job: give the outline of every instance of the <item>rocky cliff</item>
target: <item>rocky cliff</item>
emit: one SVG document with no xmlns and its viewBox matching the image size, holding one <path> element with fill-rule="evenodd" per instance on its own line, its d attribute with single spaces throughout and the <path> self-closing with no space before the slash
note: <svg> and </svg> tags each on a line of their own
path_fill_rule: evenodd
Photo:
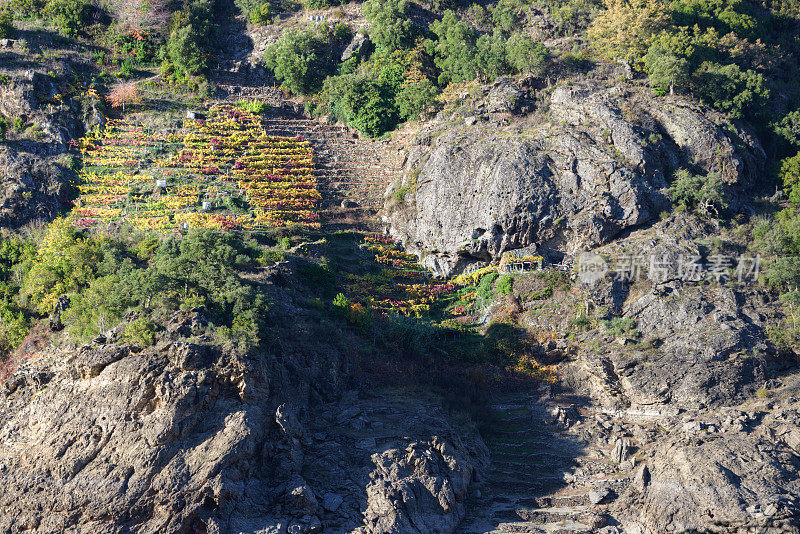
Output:
<svg viewBox="0 0 800 534">
<path fill-rule="evenodd" d="M 500 79 L 478 103 L 469 100 L 453 111 L 440 113 L 438 121 L 418 134 L 418 146 L 411 153 L 404 182 L 394 187 L 403 198 L 395 204 L 388 218 L 391 233 L 438 273 L 445 276 L 474 262 L 498 259 L 504 251 L 535 245 L 555 257 L 605 244 L 625 230 L 655 221 L 670 204 L 665 194 L 673 170 L 684 167 L 703 173 L 718 172 L 734 194 L 751 187 L 764 166 L 766 157 L 756 138 L 744 126 L 731 124 L 718 115 L 678 98 L 656 101 L 639 88 L 598 88 L 587 85 L 559 86 L 537 100 L 540 112 L 520 120 L 508 120 L 526 98 L 524 90 L 514 88 L 507 79 Z"/>
<path fill-rule="evenodd" d="M 335 346 L 321 341 L 317 319 L 288 306 L 272 318 L 280 325 L 293 325 L 287 335 L 275 340 L 275 351 L 240 355 L 224 351 L 200 333 L 204 318 L 197 313 L 177 313 L 167 326 L 168 333 L 157 346 L 143 351 L 121 343 L 95 344 L 37 354 L 26 360 L 0 389 L 0 435 L 1 531 L 162 532 L 350 532 L 451 533 L 463 515 L 465 498 L 477 472 L 488 462 L 485 446 L 469 426 L 456 426 L 435 397 L 361 393 L 353 388 L 352 359 Z"/>
<path fill-rule="evenodd" d="M 0 115 L 8 124 L 5 134 L 7 141 L 0 146 L 0 173 L 4 178 L 0 186 L 0 226 L 14 228 L 36 221 L 48 221 L 67 207 L 71 196 L 70 184 L 74 179 L 74 157 L 69 155 L 70 141 L 81 136 L 83 132 L 100 124 L 105 120 L 100 112 L 102 105 L 92 96 L 81 102 L 77 100 L 63 101 L 54 73 L 52 77 L 33 70 L 22 71 L 16 70 L 0 87 Z M 70 72 L 66 64 L 59 64 L 63 76 L 68 76 Z"/>
</svg>

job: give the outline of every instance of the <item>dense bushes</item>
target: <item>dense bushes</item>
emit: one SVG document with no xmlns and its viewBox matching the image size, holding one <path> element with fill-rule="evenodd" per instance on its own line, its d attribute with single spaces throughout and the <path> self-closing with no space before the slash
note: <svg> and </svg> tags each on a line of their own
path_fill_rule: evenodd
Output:
<svg viewBox="0 0 800 534">
<path fill-rule="evenodd" d="M 21 342 L 28 330 L 29 324 L 28 316 L 21 309 L 18 302 L 20 273 L 17 266 L 30 261 L 36 254 L 35 246 L 19 239 L 9 239 L 0 243 L 0 359 Z"/>
<path fill-rule="evenodd" d="M 268 47 L 265 54 L 265 63 L 275 74 L 285 87 L 295 93 L 308 94 L 320 89 L 325 78 L 335 67 L 330 53 L 337 43 L 335 34 L 327 24 L 321 24 L 314 28 L 309 28 L 303 31 L 289 30 L 284 31 L 278 41 Z"/>
<path fill-rule="evenodd" d="M 409 16 L 409 3 L 405 0 L 367 0 L 363 5 L 364 14 L 370 23 L 370 36 L 377 48 L 390 51 L 412 47 L 415 33 L 413 24 Z"/>
<path fill-rule="evenodd" d="M 337 56 L 350 37 L 349 32 L 344 35 L 324 24 L 303 31 L 287 30 L 265 53 L 265 63 L 290 91 L 302 94 L 319 94 L 306 104 L 307 111 L 315 115 L 326 114 L 349 124 L 369 136 L 378 136 L 392 129 L 401 121 L 416 118 L 425 110 L 433 107 L 441 88 L 449 84 L 473 81 L 489 82 L 501 75 L 518 72 L 542 76 L 550 62 L 550 52 L 541 43 L 521 33 L 506 34 L 503 29 L 513 30 L 517 28 L 524 4 L 519 0 L 505 1 L 494 10 L 499 26 L 491 33 L 482 34 L 451 10 L 445 10 L 442 19 L 429 24 L 429 39 L 415 38 L 422 30 L 414 26 L 410 12 L 410 4 L 405 0 L 382 1 L 368 0 L 363 6 L 365 15 L 370 22 L 370 42 L 337 66 Z M 369 44 L 375 45 L 374 54 Z"/>
<path fill-rule="evenodd" d="M 261 4 L 260 4 L 253 9 L 249 11 L 248 18 L 251 23 L 258 25 L 270 24 L 275 16 L 275 12 L 271 3 L 266 2 Z"/>
<path fill-rule="evenodd" d="M 774 219 L 765 220 L 756 225 L 754 232 L 756 250 L 766 258 L 767 264 L 763 272 L 763 279 L 768 286 L 782 292 L 790 291 L 800 286 L 800 215 L 794 209 L 787 209 L 778 213 Z"/>
<path fill-rule="evenodd" d="M 528 36 L 521 33 L 518 33 L 511 36 L 508 40 L 506 47 L 507 58 L 508 62 L 514 70 L 520 73 L 542 75 L 550 58 L 550 51 L 541 43 Z"/>
<path fill-rule="evenodd" d="M 754 248 L 762 257 L 762 282 L 779 293 L 788 321 L 783 325 L 775 325 L 770 332 L 771 338 L 780 345 L 795 346 L 800 340 L 800 217 L 795 209 L 787 209 L 780 212 L 773 218 L 764 220 L 757 224 L 754 230 Z"/>
<path fill-rule="evenodd" d="M 8 9 L 19 18 L 36 17 L 40 16 L 45 4 L 45 0 L 11 0 L 8 4 Z"/>
<path fill-rule="evenodd" d="M 0 38 L 13 38 L 15 35 L 15 29 L 13 25 L 13 16 L 10 10 L 4 9 L 0 9 Z"/>
<path fill-rule="evenodd" d="M 323 9 L 337 5 L 341 4 L 341 0 L 303 0 L 303 4 L 310 9 Z"/>
<path fill-rule="evenodd" d="M 200 74 L 209 67 L 213 40 L 216 29 L 214 21 L 214 0 L 192 0 L 173 16 L 168 40 L 166 46 L 166 54 L 168 63 L 163 70 L 170 72 L 170 67 L 174 67 L 174 72 L 180 79 L 186 76 L 195 76 Z"/>
<path fill-rule="evenodd" d="M 789 198 L 796 206 L 800 206 L 800 153 L 790 158 L 782 160 L 779 172 L 779 177 Z"/>
<path fill-rule="evenodd" d="M 800 148 L 800 109 L 789 113 L 782 118 L 775 126 L 775 132 L 783 141 L 794 148 Z"/>
<path fill-rule="evenodd" d="M 267 24 L 271 23 L 277 14 L 284 11 L 294 11 L 300 7 L 299 3 L 292 0 L 234 0 L 234 4 L 239 9 L 243 16 L 247 17 L 250 22 L 254 24 Z"/>
<path fill-rule="evenodd" d="M 608 8 L 593 21 L 588 33 L 594 49 L 600 56 L 610 59 L 623 58 L 635 68 L 647 73 L 653 86 L 660 92 L 679 90 L 692 92 L 712 106 L 737 118 L 746 118 L 763 127 L 770 123 L 781 124 L 769 115 L 778 107 L 769 105 L 772 83 L 779 79 L 795 81 L 799 78 L 796 37 L 796 22 L 777 12 L 757 8 L 752 3 L 741 0 L 726 2 L 702 0 L 679 0 L 670 3 L 657 0 L 605 0 Z"/>
<path fill-rule="evenodd" d="M 135 239 L 83 234 L 63 220 L 57 220 L 48 229 L 38 244 L 16 240 L 7 240 L 0 245 L 0 315 L 4 319 L 0 334 L 0 346 L 6 350 L 18 343 L 26 331 L 30 317 L 44 316 L 52 312 L 59 297 L 67 294 L 71 305 L 62 315 L 62 320 L 72 335 L 82 340 L 106 332 L 127 317 L 124 336 L 140 343 L 152 342 L 157 330 L 156 324 L 164 324 L 174 310 L 202 307 L 216 333 L 242 348 L 258 342 L 262 332 L 262 319 L 268 303 L 256 286 L 242 280 L 236 271 L 257 261 L 260 250 L 233 236 L 209 231 L 196 231 L 183 238 L 158 239 L 153 237 Z"/>
<path fill-rule="evenodd" d="M 441 20 L 431 24 L 430 29 L 437 37 L 426 41 L 426 50 L 433 58 L 440 72 L 438 79 L 440 85 L 470 81 L 477 78 L 482 82 L 490 82 L 500 75 L 519 72 L 528 74 L 543 75 L 551 54 L 546 47 L 532 38 L 521 33 L 514 33 L 507 39 L 499 27 L 491 34 L 480 35 L 476 29 L 471 27 L 453 11 L 446 11 Z"/>
<path fill-rule="evenodd" d="M 453 10 L 447 10 L 440 21 L 434 21 L 429 28 L 436 36 L 437 40 L 427 40 L 426 47 L 428 54 L 434 57 L 436 65 L 441 72 L 438 78 L 439 84 L 458 83 L 475 79 L 478 73 L 478 51 L 477 46 L 478 32 L 459 18 Z"/>
<path fill-rule="evenodd" d="M 676 87 L 680 89 L 684 87 L 688 84 L 690 77 L 690 67 L 686 58 L 680 57 L 669 51 L 657 45 L 652 45 L 643 59 L 650 82 L 653 87 L 665 92 L 668 90 L 673 95 Z"/>
<path fill-rule="evenodd" d="M 46 5 L 44 11 L 44 16 L 56 23 L 64 34 L 70 36 L 76 35 L 83 24 L 90 5 L 83 0 L 49 0 Z"/>
<path fill-rule="evenodd" d="M 551 16 L 558 22 L 562 31 L 572 33 L 587 27 L 590 23 L 603 4 L 601 0 L 549 0 L 549 4 Z"/>
<path fill-rule="evenodd" d="M 414 118 L 433 101 L 438 91 L 426 76 L 421 72 L 421 47 L 409 51 L 397 50 L 393 52 L 383 51 L 376 53 L 370 62 L 363 64 L 360 69 L 330 77 L 325 81 L 322 96 L 329 114 L 357 128 L 366 135 L 376 137 L 394 128 L 399 121 Z"/>
<path fill-rule="evenodd" d="M 718 217 L 726 209 L 728 204 L 721 178 L 716 173 L 711 173 L 706 176 L 693 175 L 685 169 L 677 170 L 675 179 L 669 190 L 670 199 L 682 210 L 696 213 L 703 217 Z"/>
<path fill-rule="evenodd" d="M 763 75 L 752 70 L 743 70 L 735 64 L 722 65 L 706 61 L 697 72 L 697 93 L 711 104 L 718 109 L 729 112 L 734 118 L 756 118 L 765 111 L 765 106 L 770 93 Z"/>
</svg>

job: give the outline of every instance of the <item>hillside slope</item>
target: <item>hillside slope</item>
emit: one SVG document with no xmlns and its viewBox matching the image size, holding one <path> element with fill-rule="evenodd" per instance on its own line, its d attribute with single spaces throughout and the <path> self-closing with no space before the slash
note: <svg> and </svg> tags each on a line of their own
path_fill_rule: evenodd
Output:
<svg viewBox="0 0 800 534">
<path fill-rule="evenodd" d="M 0 532 L 479 534 L 533 533 L 800 532 L 800 325 L 800 154 L 799 20 L 797 1 L 503 0 L 498 2 L 266 0 L 149 2 L 15 1 L 0 7 L 0 486 Z"/>
</svg>

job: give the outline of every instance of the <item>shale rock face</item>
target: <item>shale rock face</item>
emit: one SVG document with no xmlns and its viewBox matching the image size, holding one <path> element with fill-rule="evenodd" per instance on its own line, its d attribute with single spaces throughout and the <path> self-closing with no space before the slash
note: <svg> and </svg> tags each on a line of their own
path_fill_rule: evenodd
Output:
<svg viewBox="0 0 800 534">
<path fill-rule="evenodd" d="M 97 102 L 91 103 L 85 110 L 73 109 L 68 105 L 46 106 L 39 101 L 44 97 L 52 98 L 59 91 L 50 77 L 31 71 L 16 73 L 4 84 L 0 84 L 0 115 L 26 126 L 25 131 L 13 133 L 18 137 L 14 142 L 0 145 L 0 227 L 17 227 L 36 220 L 49 220 L 63 209 L 63 203 L 69 199 L 68 181 L 75 176 L 65 156 L 69 149 L 70 140 L 79 137 L 84 130 L 98 124 L 103 119 L 97 108 Z M 85 115 L 82 124 L 79 118 L 82 111 Z"/>
<path fill-rule="evenodd" d="M 0 391 L 0 532 L 55 532 L 67 530 L 115 532 L 308 532 L 450 532 L 464 514 L 463 500 L 477 470 L 486 463 L 486 449 L 473 431 L 454 428 L 436 402 L 407 398 L 396 400 L 345 394 L 343 383 L 348 366 L 339 351 L 309 341 L 279 356 L 262 353 L 243 356 L 223 352 L 211 344 L 187 342 L 175 328 L 174 339 L 140 352 L 124 345 L 93 345 L 74 351 L 38 355 L 22 364 Z M 191 323 L 191 317 L 176 317 L 172 324 Z"/>
<path fill-rule="evenodd" d="M 703 172 L 719 172 L 732 190 L 747 187 L 765 161 L 763 150 L 746 132 L 731 125 L 719 126 L 702 112 L 682 105 L 679 100 L 652 102 L 652 98 L 615 89 L 595 91 L 587 87 L 558 87 L 550 96 L 548 119 L 527 127 L 499 128 L 497 123 L 475 123 L 471 126 L 439 126 L 444 132 L 433 142 L 431 131 L 420 134 L 420 144 L 432 143 L 412 151 L 403 202 L 392 208 L 389 218 L 391 233 L 442 276 L 476 261 L 497 259 L 504 251 L 536 244 L 548 251 L 569 254 L 609 242 L 623 230 L 651 222 L 669 205 L 665 195 L 672 169 L 684 166 Z"/>
<path fill-rule="evenodd" d="M 651 463 L 651 479 L 644 490 L 641 523 L 654 532 L 691 532 L 704 531 L 743 532 L 757 530 L 768 532 L 795 531 L 800 505 L 798 498 L 800 488 L 797 477 L 797 457 L 773 441 L 754 435 L 739 434 L 734 436 L 722 436 L 690 443 L 670 440 L 657 448 Z"/>
</svg>

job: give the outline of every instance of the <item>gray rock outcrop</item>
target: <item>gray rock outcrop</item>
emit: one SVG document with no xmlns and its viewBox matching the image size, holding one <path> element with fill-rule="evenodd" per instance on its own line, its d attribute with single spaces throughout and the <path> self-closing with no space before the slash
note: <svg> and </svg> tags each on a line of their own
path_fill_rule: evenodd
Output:
<svg viewBox="0 0 800 534">
<path fill-rule="evenodd" d="M 651 464 L 651 478 L 644 491 L 641 521 L 647 532 L 693 532 L 704 531 L 737 532 L 757 531 L 768 532 L 795 532 L 800 506 L 796 459 L 777 450 L 775 444 L 757 436 L 740 434 L 735 436 L 726 436 L 689 443 L 670 440 L 657 448 Z"/>
<path fill-rule="evenodd" d="M 443 409 L 428 399 L 343 396 L 348 367 L 347 358 L 333 347 L 304 342 L 279 355 L 259 352 L 244 356 L 224 352 L 210 343 L 188 343 L 190 314 L 177 313 L 166 333 L 174 339 L 142 351 L 115 344 L 85 346 L 78 350 L 46 351 L 24 361 L 0 390 L 0 532 L 116 531 L 163 532 L 341 532 L 383 533 L 408 531 L 408 524 L 418 525 L 422 532 L 451 532 L 463 515 L 463 501 L 476 472 L 486 463 L 486 450 L 474 431 L 452 428 Z M 358 426 L 351 417 L 339 418 L 346 408 L 356 407 Z"/>
<path fill-rule="evenodd" d="M 766 160 L 762 149 L 745 129 L 723 129 L 708 118 L 709 110 L 695 110 L 677 100 L 661 101 L 616 89 L 594 91 L 586 87 L 559 86 L 551 93 L 547 121 L 502 129 L 490 122 L 464 126 L 440 126 L 434 142 L 431 131 L 419 134 L 424 143 L 413 150 L 409 159 L 409 173 L 401 187 L 407 192 L 403 202 L 391 207 L 388 219 L 391 234 L 439 274 L 447 275 L 477 261 L 498 260 L 504 251 L 534 245 L 564 255 L 607 243 L 622 231 L 654 221 L 669 204 L 666 193 L 672 169 L 684 166 L 702 173 L 719 172 L 732 190 L 748 188 Z"/>
</svg>

